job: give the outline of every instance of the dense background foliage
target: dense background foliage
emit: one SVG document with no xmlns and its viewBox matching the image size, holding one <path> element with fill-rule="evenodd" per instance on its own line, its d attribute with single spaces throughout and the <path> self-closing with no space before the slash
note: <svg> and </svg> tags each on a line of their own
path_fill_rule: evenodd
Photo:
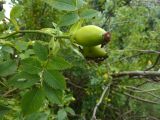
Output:
<svg viewBox="0 0 160 120">
<path fill-rule="evenodd" d="M 0 119 L 5 120 L 90 120 L 88 119 L 96 120 L 156 120 L 160 119 L 160 84 L 159 86 L 160 77 L 160 4 L 159 0 L 12 0 L 13 7 L 10 14 L 10 18 L 5 17 L 3 9 L 0 13 L 0 100 Z M 90 24 L 99 26 L 110 32 L 112 36 L 111 42 L 104 47 L 108 53 L 108 59 L 102 60 L 99 58 L 91 59 L 87 59 L 81 54 L 79 46 L 75 44 L 72 36 L 79 27 Z"/>
</svg>

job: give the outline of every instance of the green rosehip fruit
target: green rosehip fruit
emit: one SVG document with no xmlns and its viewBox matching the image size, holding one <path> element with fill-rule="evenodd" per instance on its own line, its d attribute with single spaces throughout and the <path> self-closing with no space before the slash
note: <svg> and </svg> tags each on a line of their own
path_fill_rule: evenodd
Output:
<svg viewBox="0 0 160 120">
<path fill-rule="evenodd" d="M 85 26 L 76 31 L 73 37 L 74 37 L 76 43 L 83 46 L 88 47 L 94 46 L 102 44 L 103 45 L 109 42 L 110 40 L 110 33 L 105 31 L 105 30 L 97 26 L 93 25 L 89 25 Z"/>
<path fill-rule="evenodd" d="M 107 57 L 107 53 L 104 48 L 101 48 L 101 45 L 97 45 L 99 46 L 89 47 L 85 47 L 82 49 L 82 53 L 85 57 L 94 58 L 103 57 Z"/>
</svg>

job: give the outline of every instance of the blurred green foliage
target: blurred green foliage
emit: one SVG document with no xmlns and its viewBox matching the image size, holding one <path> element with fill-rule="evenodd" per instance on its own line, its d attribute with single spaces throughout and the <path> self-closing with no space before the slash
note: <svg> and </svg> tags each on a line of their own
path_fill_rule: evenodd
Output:
<svg viewBox="0 0 160 120">
<path fill-rule="evenodd" d="M 4 14 L 4 10 L 0 12 L 0 18 L 2 21 L 0 25 L 0 119 L 5 120 L 80 120 L 91 119 L 94 107 L 96 106 L 105 87 L 110 84 L 109 88 L 102 102 L 98 108 L 96 115 L 97 119 L 106 120 L 133 120 L 160 119 L 160 92 L 159 77 L 150 77 L 144 78 L 127 76 L 114 78 L 112 74 L 125 71 L 144 71 L 148 68 L 153 71 L 159 71 L 160 63 L 158 53 L 149 51 L 159 51 L 160 47 L 160 3 L 154 0 L 150 0 L 143 2 L 139 0 L 51 0 L 12 0 L 13 7 L 10 14 L 10 18 L 5 18 Z M 111 42 L 104 47 L 108 54 L 108 58 L 104 60 L 96 59 L 86 59 L 81 53 L 80 47 L 76 44 L 71 36 L 80 27 L 89 24 L 93 24 L 101 27 L 112 34 Z"/>
</svg>

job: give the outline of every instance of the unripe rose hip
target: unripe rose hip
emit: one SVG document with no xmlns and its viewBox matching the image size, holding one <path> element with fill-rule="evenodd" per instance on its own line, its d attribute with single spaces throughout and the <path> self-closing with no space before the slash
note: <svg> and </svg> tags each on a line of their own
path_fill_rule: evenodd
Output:
<svg viewBox="0 0 160 120">
<path fill-rule="evenodd" d="M 105 57 L 103 58 L 107 57 L 107 53 L 104 48 L 101 48 L 101 45 L 97 45 L 99 46 L 88 47 L 84 47 L 82 50 L 83 55 L 86 57 L 92 58 Z"/>
<path fill-rule="evenodd" d="M 99 45 L 101 44 L 102 45 L 106 44 L 110 41 L 110 37 L 111 37 L 110 33 L 105 31 L 105 30 L 97 26 L 93 25 L 88 25 L 86 26 L 85 26 L 76 31 L 75 35 L 74 33 L 74 38 L 76 43 L 83 46 L 88 47 Z"/>
</svg>

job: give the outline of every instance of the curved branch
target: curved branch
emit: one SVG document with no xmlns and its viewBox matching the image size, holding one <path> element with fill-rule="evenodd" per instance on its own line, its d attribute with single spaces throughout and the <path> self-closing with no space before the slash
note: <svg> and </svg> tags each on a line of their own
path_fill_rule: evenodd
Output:
<svg viewBox="0 0 160 120">
<path fill-rule="evenodd" d="M 155 67 L 158 63 L 160 59 L 160 54 L 159 54 L 156 59 L 155 63 L 150 67 L 145 70 L 146 71 L 151 69 Z"/>
<path fill-rule="evenodd" d="M 105 95 L 111 84 L 111 83 L 107 85 L 104 89 L 101 96 L 99 101 L 96 105 L 94 109 L 93 114 L 91 120 L 96 120 L 96 113 L 99 106 L 102 102 L 104 97 L 105 97 Z"/>
<path fill-rule="evenodd" d="M 158 104 L 159 106 L 160 103 L 155 101 L 153 101 L 139 97 L 139 96 L 132 95 L 126 92 L 122 92 L 115 90 L 116 91 L 112 93 L 115 94 L 121 94 L 129 97 L 138 101 L 140 101 L 152 104 Z"/>
<path fill-rule="evenodd" d="M 124 93 L 120 93 L 122 94 L 130 97 L 133 99 L 140 101 L 149 103 L 154 104 L 160 104 L 159 102 L 152 101 L 145 99 L 135 96 L 129 94 L 125 92 Z"/>
<path fill-rule="evenodd" d="M 125 72 L 114 73 L 110 75 L 113 77 L 120 77 L 127 76 L 132 77 L 137 76 L 150 77 L 159 77 L 160 75 L 160 71 L 123 71 Z"/>
<path fill-rule="evenodd" d="M 127 90 L 130 91 L 137 93 L 145 93 L 154 97 L 160 99 L 160 96 L 158 96 L 153 93 L 149 91 L 140 89 L 141 88 L 129 87 L 128 85 Z"/>
</svg>

